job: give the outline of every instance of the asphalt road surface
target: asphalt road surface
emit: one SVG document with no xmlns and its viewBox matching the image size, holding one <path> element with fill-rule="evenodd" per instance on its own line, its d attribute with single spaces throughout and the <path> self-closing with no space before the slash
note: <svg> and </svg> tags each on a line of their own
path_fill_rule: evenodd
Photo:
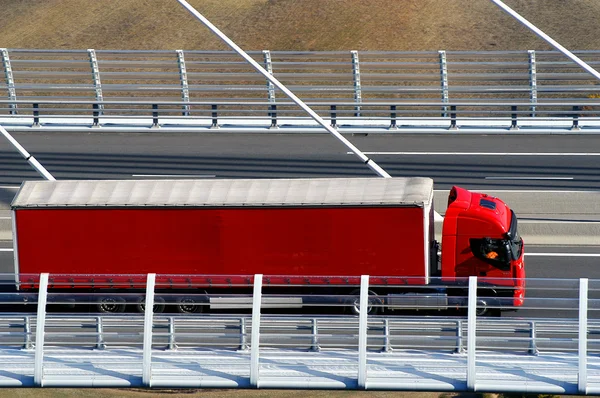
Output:
<svg viewBox="0 0 600 398">
<path fill-rule="evenodd" d="M 14 133 L 15 138 L 29 151 L 58 179 L 84 179 L 89 178 L 112 179 L 156 178 L 230 178 L 372 176 L 372 172 L 337 140 L 326 134 L 235 134 L 161 133 L 159 129 L 156 133 Z M 600 190 L 600 135 L 551 135 L 547 136 L 517 135 L 462 135 L 450 133 L 446 135 L 417 135 L 395 134 L 360 136 L 347 136 L 355 145 L 370 156 L 393 176 L 428 176 L 433 178 L 437 189 L 447 189 L 456 183 L 472 189 L 537 189 Z M 0 188 L 5 190 L 20 184 L 23 180 L 40 178 L 6 141 L 0 141 Z"/>
</svg>

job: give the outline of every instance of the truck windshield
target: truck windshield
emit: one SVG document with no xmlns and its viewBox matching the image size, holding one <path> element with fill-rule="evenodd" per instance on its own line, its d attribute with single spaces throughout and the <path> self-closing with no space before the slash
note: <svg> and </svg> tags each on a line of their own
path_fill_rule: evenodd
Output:
<svg viewBox="0 0 600 398">
<path fill-rule="evenodd" d="M 513 260 L 518 260 L 521 256 L 523 244 L 522 238 L 520 236 L 518 232 L 518 221 L 515 213 L 511 209 L 511 222 L 509 231 L 507 234 L 508 241 L 510 249 L 510 253 Z"/>
</svg>

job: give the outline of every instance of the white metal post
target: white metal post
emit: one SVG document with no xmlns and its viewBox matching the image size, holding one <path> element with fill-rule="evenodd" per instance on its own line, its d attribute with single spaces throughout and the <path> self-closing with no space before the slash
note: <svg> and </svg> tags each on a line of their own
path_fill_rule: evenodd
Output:
<svg viewBox="0 0 600 398">
<path fill-rule="evenodd" d="M 152 363 L 152 351 L 153 329 L 153 311 L 155 284 L 156 274 L 152 273 L 147 275 L 147 280 L 145 302 L 144 332 L 143 341 L 143 367 L 142 382 L 144 386 L 151 387 L 151 381 L 152 371 L 151 367 Z"/>
<path fill-rule="evenodd" d="M 38 299 L 36 329 L 35 352 L 34 361 L 34 385 L 38 387 L 43 387 L 43 364 L 44 348 L 45 326 L 46 314 L 47 294 L 49 274 L 43 272 L 40 276 L 38 295 Z"/>
<path fill-rule="evenodd" d="M 103 95 L 99 68 L 96 53 L 94 49 L 89 49 L 87 50 L 91 68 L 92 72 L 93 83 L 94 83 L 96 101 L 100 103 L 103 101 Z M 97 105 L 99 110 L 103 109 L 103 106 L 100 104 Z"/>
<path fill-rule="evenodd" d="M 553 39 L 508 6 L 499 0 L 490 0 L 519 22 L 525 26 L 542 39 L 551 45 L 595 77 L 600 81 L 600 73 L 560 44 Z"/>
<path fill-rule="evenodd" d="M 529 68 L 530 97 L 531 104 L 537 104 L 537 70 L 536 55 L 535 50 L 528 50 Z M 531 116 L 534 117 L 536 108 L 535 105 L 532 105 L 531 110 Z"/>
<path fill-rule="evenodd" d="M 9 100 L 16 101 L 16 91 L 14 81 L 13 72 L 7 48 L 0 48 L 0 53 L 4 70 L 5 78 L 7 86 Z M 9 106 L 11 109 L 11 114 L 16 114 L 17 106 L 16 104 L 10 104 Z"/>
<path fill-rule="evenodd" d="M 467 342 L 467 391 L 475 391 L 476 387 L 476 321 L 477 299 L 477 276 L 470 276 L 469 279 L 468 304 L 468 319 Z"/>
<path fill-rule="evenodd" d="M 579 358 L 578 365 L 578 392 L 581 394 L 587 394 L 587 341 L 588 325 L 587 327 L 588 319 L 588 278 L 580 278 L 579 297 L 579 320 L 578 343 L 578 354 Z"/>
<path fill-rule="evenodd" d="M 254 277 L 252 314 L 251 344 L 250 383 L 251 387 L 259 388 L 259 375 L 260 371 L 259 356 L 259 348 L 261 312 L 262 292 L 262 284 L 263 274 L 256 274 Z"/>
<path fill-rule="evenodd" d="M 353 74 L 354 94 L 354 98 L 356 103 L 362 103 L 362 92 L 360 72 L 360 68 L 358 52 L 359 51 L 353 50 L 351 51 L 352 59 Z M 355 109 L 355 116 L 360 118 L 360 110 L 362 109 L 358 105 Z"/>
<path fill-rule="evenodd" d="M 449 86 L 448 79 L 447 56 L 445 50 L 438 51 L 439 56 L 440 70 L 441 97 L 442 103 L 449 103 Z M 442 117 L 447 117 L 447 109 L 449 109 L 445 106 L 442 108 L 443 112 Z"/>
<path fill-rule="evenodd" d="M 263 50 L 263 56 L 265 67 L 265 68 L 269 74 L 273 75 L 273 71 L 272 64 L 271 54 L 269 50 Z M 267 81 L 267 90 L 268 98 L 269 102 L 275 102 L 275 88 L 272 82 L 268 80 Z"/>
<path fill-rule="evenodd" d="M 359 309 L 359 328 L 358 351 L 358 389 L 366 389 L 367 371 L 367 347 L 368 325 L 368 306 L 369 284 L 369 275 L 362 275 L 361 278 L 360 292 Z"/>
<path fill-rule="evenodd" d="M 17 140 L 12 137 L 1 125 L 0 127 L 0 132 L 9 142 L 34 169 L 41 175 L 44 179 L 54 181 L 55 179 L 35 158 L 35 157 L 28 152 L 23 146 L 19 144 Z"/>
<path fill-rule="evenodd" d="M 320 116 L 315 112 L 277 79 L 267 71 L 207 19 L 195 9 L 186 0 L 177 0 L 180 4 L 231 48 L 242 57 L 255 69 L 286 95 L 303 110 L 314 120 L 336 138 L 340 141 L 364 163 L 379 176 L 386 178 L 392 177 L 376 163 L 362 152 L 342 135 L 332 127 Z"/>
<path fill-rule="evenodd" d="M 181 89 L 181 97 L 183 102 L 190 102 L 189 93 L 189 89 L 187 71 L 186 67 L 184 54 L 183 50 L 176 50 L 178 63 L 179 72 Z M 190 107 L 188 105 L 184 105 L 183 108 L 184 112 L 183 113 L 184 116 L 188 116 Z"/>
</svg>

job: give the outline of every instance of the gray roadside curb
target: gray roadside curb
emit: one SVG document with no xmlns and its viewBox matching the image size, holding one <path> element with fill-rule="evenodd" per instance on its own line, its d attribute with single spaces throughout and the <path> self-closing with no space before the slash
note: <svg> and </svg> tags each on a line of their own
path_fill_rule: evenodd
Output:
<svg viewBox="0 0 600 398">
<path fill-rule="evenodd" d="M 513 191 L 485 191 L 491 195 L 498 196 L 508 203 L 517 214 L 519 218 L 519 230 L 526 244 L 545 245 L 595 245 L 600 246 L 600 192 L 553 192 Z M 12 223 L 10 210 L 4 204 L 0 210 L 0 240 L 7 241 L 12 240 Z M 440 214 L 444 215 L 447 205 L 447 191 L 435 191 L 434 207 Z M 436 234 L 438 241 L 441 236 L 441 222 L 436 222 Z"/>
</svg>

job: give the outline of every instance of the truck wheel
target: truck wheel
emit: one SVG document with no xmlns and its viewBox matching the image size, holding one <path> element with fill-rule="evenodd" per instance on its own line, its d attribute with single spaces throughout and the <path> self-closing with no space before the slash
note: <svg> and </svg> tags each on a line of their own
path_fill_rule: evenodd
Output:
<svg viewBox="0 0 600 398">
<path fill-rule="evenodd" d="M 382 306 L 383 302 L 381 298 L 377 297 L 377 295 L 374 291 L 368 290 L 369 299 L 368 297 L 367 315 L 377 315 L 380 311 L 382 312 L 383 308 Z M 360 297 L 353 297 L 350 303 L 349 312 L 354 315 L 360 315 Z M 360 296 L 360 290 L 351 291 L 351 295 L 356 296 Z"/>
<path fill-rule="evenodd" d="M 165 300 L 161 297 L 155 297 L 155 302 L 153 306 L 153 313 L 160 313 L 164 312 L 165 308 Z M 143 296 L 138 299 L 138 301 L 136 305 L 136 310 L 141 313 L 145 313 L 145 296 Z"/>
<path fill-rule="evenodd" d="M 202 305 L 198 305 L 198 300 L 192 297 L 183 297 L 178 300 L 177 308 L 179 313 L 187 314 L 196 313 L 202 312 Z"/>
<path fill-rule="evenodd" d="M 120 297 L 110 296 L 106 296 L 104 297 L 100 297 L 97 301 L 97 308 L 100 313 L 123 313 L 126 307 L 124 299 Z"/>
</svg>

